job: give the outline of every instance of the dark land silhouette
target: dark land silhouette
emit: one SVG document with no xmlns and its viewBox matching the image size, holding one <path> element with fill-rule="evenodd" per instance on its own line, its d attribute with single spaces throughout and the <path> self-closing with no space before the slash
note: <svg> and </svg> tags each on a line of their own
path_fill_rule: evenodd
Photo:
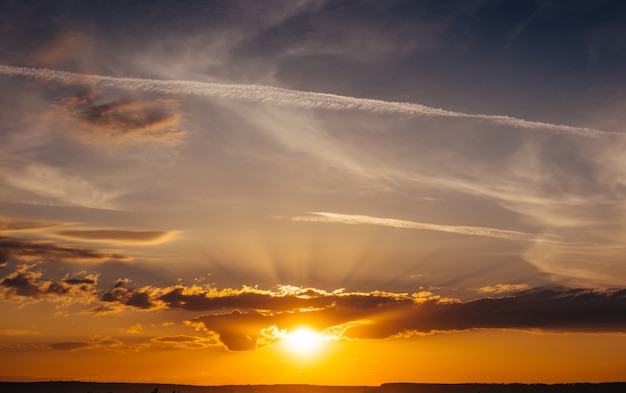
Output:
<svg viewBox="0 0 626 393">
<path fill-rule="evenodd" d="M 484 384 L 480 383 L 460 384 L 397 383 L 390 383 L 379 386 L 329 386 L 307 385 L 239 385 L 205 386 L 166 384 L 128 383 L 110 383 L 55 381 L 49 382 L 0 382 L 0 392 L 7 393 L 610 393 L 621 393 L 626 392 L 626 382 L 597 383 L 549 384 Z"/>
</svg>

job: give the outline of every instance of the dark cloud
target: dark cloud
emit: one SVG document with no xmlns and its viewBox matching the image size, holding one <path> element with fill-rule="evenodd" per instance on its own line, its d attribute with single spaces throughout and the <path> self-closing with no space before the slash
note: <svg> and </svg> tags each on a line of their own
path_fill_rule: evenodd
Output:
<svg viewBox="0 0 626 393">
<path fill-rule="evenodd" d="M 97 283 L 96 282 L 96 280 L 92 279 L 65 279 L 64 282 L 71 285 L 82 284 L 88 284 L 88 285 Z"/>
<path fill-rule="evenodd" d="M 308 325 L 337 339 L 379 339 L 473 329 L 517 329 L 562 332 L 626 332 L 626 289 L 603 290 L 554 288 L 527 290 L 500 297 L 487 297 L 464 301 L 436 296 L 429 292 L 413 293 L 324 291 L 319 289 L 284 286 L 269 291 L 250 287 L 219 290 L 207 287 L 177 285 L 163 288 L 149 286 L 129 288 L 129 280 L 119 279 L 111 289 L 101 292 L 96 290 L 97 276 L 92 275 L 54 280 L 43 278 L 43 274 L 26 265 L 22 265 L 0 281 L 0 293 L 6 300 L 41 299 L 56 301 L 77 301 L 85 304 L 101 302 L 88 311 L 96 313 L 108 313 L 131 309 L 140 310 L 178 309 L 195 312 L 203 311 L 208 314 L 187 321 L 187 325 L 206 332 L 208 336 L 199 341 L 185 336 L 158 337 L 153 342 L 171 346 L 197 348 L 218 343 L 234 351 L 250 350 L 272 343 L 280 337 L 277 333 L 302 325 Z M 82 348 L 77 344 L 60 343 L 56 349 L 72 350 Z"/>
<path fill-rule="evenodd" d="M 200 323 L 206 331 L 217 333 L 222 343 L 231 350 L 251 350 L 264 341 L 263 330 L 274 325 L 283 330 L 304 323 L 321 330 L 345 326 L 343 336 L 360 339 L 379 339 L 397 336 L 427 334 L 434 332 L 489 328 L 498 329 L 536 329 L 556 331 L 626 332 L 626 290 L 597 291 L 588 289 L 537 289 L 518 292 L 509 296 L 481 298 L 466 302 L 438 297 L 430 293 L 406 294 L 382 292 L 361 293 L 327 292 L 321 290 L 286 287 L 271 292 L 252 288 L 235 289 L 221 291 L 181 286 L 166 288 L 145 287 L 133 290 L 117 284 L 116 287 L 102 294 L 100 300 L 112 304 L 107 310 L 95 309 L 96 312 L 108 311 L 115 307 L 143 309 L 182 309 L 192 311 L 204 311 L 210 314 L 192 319 L 191 323 Z"/>
<path fill-rule="evenodd" d="M 1 279 L 0 280 L 0 294 L 5 300 L 18 301 L 28 298 L 33 299 L 64 300 L 71 298 L 75 298 L 81 301 L 86 301 L 95 300 L 97 280 L 97 275 L 88 275 L 82 278 L 68 278 L 57 280 L 43 278 L 43 274 L 39 271 L 32 271 L 33 266 L 23 265 L 19 265 L 14 272 Z"/>
<path fill-rule="evenodd" d="M 49 344 L 49 347 L 54 350 L 67 351 L 77 350 L 80 349 L 84 349 L 87 347 L 89 347 L 89 343 L 83 342 L 59 342 L 61 343 L 57 343 Z"/>
<path fill-rule="evenodd" d="M 120 341 L 112 339 L 108 337 L 98 337 L 85 341 L 70 341 L 47 344 L 48 348 L 53 350 L 64 351 L 91 350 L 126 349 Z"/>
<path fill-rule="evenodd" d="M 484 298 L 466 302 L 444 301 L 434 298 L 422 301 L 415 297 L 413 302 L 388 303 L 378 307 L 371 307 L 372 303 L 360 302 L 352 308 L 341 308 L 334 304 L 327 308 L 311 311 L 293 310 L 287 313 L 269 314 L 255 311 L 208 315 L 196 318 L 192 321 L 202 323 L 206 329 L 217 333 L 222 343 L 231 350 L 252 350 L 265 341 L 262 330 L 275 325 L 279 329 L 288 329 L 303 323 L 321 330 L 340 330 L 342 337 L 361 339 L 381 339 L 398 336 L 410 336 L 437 332 L 476 329 L 535 329 L 553 331 L 626 332 L 626 289 L 601 292 L 583 289 L 548 289 L 522 292 L 512 296 L 499 298 Z M 372 293 L 371 298 L 375 299 L 376 295 Z"/>
<path fill-rule="evenodd" d="M 410 297 L 387 292 L 346 294 L 342 293 L 328 293 L 319 289 L 282 287 L 275 291 L 260 290 L 255 288 L 245 287 L 241 289 L 231 289 L 220 291 L 195 287 L 176 286 L 164 288 L 147 287 L 132 289 L 124 287 L 125 282 L 117 282 L 114 288 L 103 293 L 101 299 L 106 302 L 116 302 L 125 306 L 144 308 L 171 308 L 192 311 L 255 310 L 271 310 L 275 312 L 284 312 L 296 309 L 325 308 L 333 305 L 340 308 L 358 308 L 369 309 L 383 307 L 388 304 L 407 302 L 411 302 Z"/>
<path fill-rule="evenodd" d="M 72 121 L 77 121 L 87 134 L 96 138 L 117 142 L 127 140 L 153 140 L 165 142 L 177 141 L 184 134 L 178 129 L 179 115 L 179 109 L 177 103 L 172 99 L 159 98 L 150 100 L 138 99 L 121 100 L 99 103 L 102 99 L 91 89 L 86 89 L 62 100 L 59 110 L 63 117 Z"/>
<path fill-rule="evenodd" d="M 533 329 L 563 331 L 622 332 L 626 330 L 626 290 L 595 291 L 586 289 L 547 289 L 543 290 L 531 290 L 500 298 L 483 298 L 466 302 L 440 302 L 431 300 L 418 304 L 391 317 L 383 323 L 356 327 L 350 334 L 358 337 L 381 338 L 404 334 L 488 328 Z"/>
<path fill-rule="evenodd" d="M 116 303 L 134 308 L 147 309 L 156 308 L 156 304 L 153 299 L 151 299 L 152 288 L 145 288 L 137 290 L 129 290 L 121 286 L 118 281 L 114 288 L 102 294 L 100 298 L 103 302 L 112 303 Z"/>
<path fill-rule="evenodd" d="M 93 307 L 88 310 L 90 312 L 103 315 L 104 314 L 114 313 L 119 311 L 119 309 L 118 308 L 109 306 L 101 305 L 102 306 Z"/>
<path fill-rule="evenodd" d="M 60 245 L 47 241 L 24 239 L 0 236 L 0 258 L 4 258 L 5 262 L 8 258 L 23 260 L 41 259 L 46 260 L 92 261 L 115 260 L 126 260 L 131 259 L 124 255 L 109 251 L 74 247 Z"/>
</svg>

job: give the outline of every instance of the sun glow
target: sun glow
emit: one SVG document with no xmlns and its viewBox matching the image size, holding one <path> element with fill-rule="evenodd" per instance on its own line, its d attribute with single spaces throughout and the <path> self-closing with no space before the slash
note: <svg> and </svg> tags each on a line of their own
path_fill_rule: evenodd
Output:
<svg viewBox="0 0 626 393">
<path fill-rule="evenodd" d="M 304 327 L 300 327 L 286 334 L 283 341 L 287 349 L 291 352 L 295 354 L 304 356 L 313 354 L 319 350 L 323 343 L 323 337 L 317 332 L 309 328 Z"/>
</svg>

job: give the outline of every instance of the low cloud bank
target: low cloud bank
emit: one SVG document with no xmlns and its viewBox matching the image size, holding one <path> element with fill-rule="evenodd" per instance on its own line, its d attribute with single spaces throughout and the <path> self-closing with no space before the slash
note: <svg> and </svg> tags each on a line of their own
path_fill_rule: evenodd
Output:
<svg viewBox="0 0 626 393">
<path fill-rule="evenodd" d="M 468 301 L 440 297 L 430 292 L 409 293 L 377 292 L 348 292 L 342 289 L 330 292 L 314 288 L 281 286 L 268 291 L 253 287 L 231 288 L 219 290 L 210 287 L 176 285 L 167 287 L 145 286 L 132 289 L 130 279 L 120 279 L 108 290 L 98 289 L 98 275 L 86 275 L 53 280 L 45 278 L 33 265 L 19 265 L 15 271 L 0 279 L 0 294 L 8 301 L 50 301 L 83 303 L 88 311 L 95 313 L 111 313 L 123 311 L 182 310 L 202 315 L 187 320 L 186 324 L 207 334 L 207 341 L 217 342 L 231 350 L 250 350 L 275 342 L 285 330 L 301 325 L 308 325 L 322 332 L 330 339 L 380 339 L 430 334 L 438 332 L 478 329 L 515 329 L 560 332 L 626 332 L 626 289 L 599 290 L 576 288 L 536 288 L 502 295 L 504 289 L 526 288 L 520 284 L 515 285 L 499 284 L 479 292 L 501 295 L 478 298 Z M 188 340 L 181 338 L 157 340 L 183 346 Z"/>
<path fill-rule="evenodd" d="M 381 292 L 350 292 L 340 291 L 328 292 L 311 288 L 280 288 L 276 290 L 262 290 L 246 287 L 239 289 L 218 290 L 178 286 L 167 288 L 146 287 L 135 289 L 126 288 L 126 283 L 118 283 L 114 288 L 103 293 L 100 298 L 107 309 L 93 309 L 94 312 L 132 308 L 145 310 L 154 309 L 180 309 L 208 313 L 189 321 L 197 328 L 218 334 L 222 343 L 231 350 L 250 350 L 268 342 L 267 328 L 287 329 L 304 323 L 322 331 L 343 326 L 338 338 L 363 339 L 375 339 L 426 334 L 437 332 L 488 328 L 497 329 L 533 329 L 568 332 L 626 332 L 626 289 L 619 289 L 600 291 L 589 289 L 531 289 L 500 297 L 486 297 L 464 302 L 437 296 L 427 292 L 412 294 Z"/>
</svg>

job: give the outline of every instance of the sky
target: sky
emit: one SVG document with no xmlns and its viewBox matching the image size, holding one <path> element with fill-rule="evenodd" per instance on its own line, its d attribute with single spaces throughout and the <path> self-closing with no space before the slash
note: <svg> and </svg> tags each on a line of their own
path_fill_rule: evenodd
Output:
<svg viewBox="0 0 626 393">
<path fill-rule="evenodd" d="M 298 383 L 334 385 L 376 385 L 387 382 L 511 382 L 538 383 L 623 381 L 626 365 L 626 177 L 626 3 L 619 0 L 452 0 L 132 1 L 0 0 L 0 355 L 0 381 L 67 380 L 178 383 L 204 385 Z"/>
</svg>

